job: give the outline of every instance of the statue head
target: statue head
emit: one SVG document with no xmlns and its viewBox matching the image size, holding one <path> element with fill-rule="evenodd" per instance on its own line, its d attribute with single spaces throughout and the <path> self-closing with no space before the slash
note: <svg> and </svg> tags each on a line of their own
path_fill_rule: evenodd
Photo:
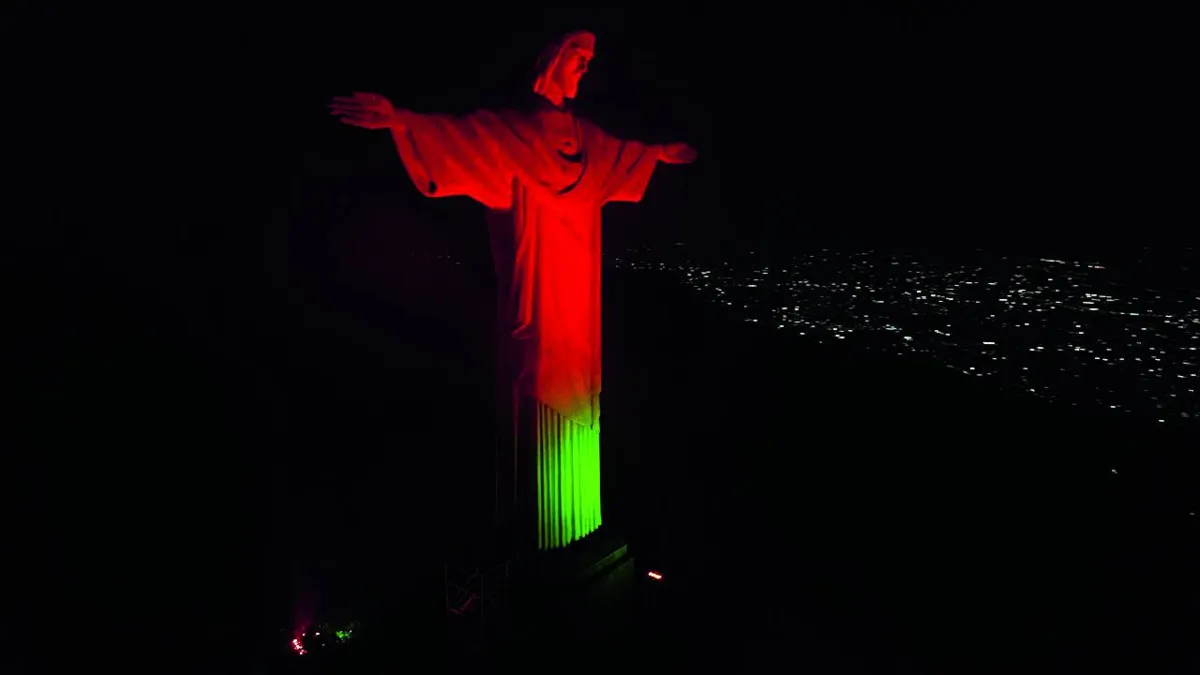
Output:
<svg viewBox="0 0 1200 675">
<path fill-rule="evenodd" d="M 557 105 L 561 105 L 567 99 L 575 98 L 582 75 L 587 72 L 589 62 L 593 58 L 595 45 L 595 36 L 587 31 L 575 31 L 552 43 L 542 51 L 537 64 L 537 77 L 534 84 L 534 91 Z"/>
</svg>

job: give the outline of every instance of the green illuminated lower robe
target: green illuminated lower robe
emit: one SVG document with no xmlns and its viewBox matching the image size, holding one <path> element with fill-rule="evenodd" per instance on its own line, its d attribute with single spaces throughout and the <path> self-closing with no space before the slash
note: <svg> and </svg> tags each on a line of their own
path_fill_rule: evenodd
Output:
<svg viewBox="0 0 1200 675">
<path fill-rule="evenodd" d="M 564 417 L 544 404 L 526 399 L 534 408 L 533 415 L 535 423 L 529 427 L 536 464 L 537 525 L 538 547 L 542 549 L 559 548 L 585 536 L 601 526 L 600 471 L 600 438 L 599 425 L 585 426 Z"/>
</svg>

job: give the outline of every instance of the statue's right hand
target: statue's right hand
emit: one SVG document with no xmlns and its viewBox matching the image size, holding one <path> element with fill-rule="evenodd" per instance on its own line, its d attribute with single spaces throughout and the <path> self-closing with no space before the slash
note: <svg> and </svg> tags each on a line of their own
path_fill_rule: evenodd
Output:
<svg viewBox="0 0 1200 675">
<path fill-rule="evenodd" d="M 384 129 L 389 128 L 394 124 L 396 117 L 395 109 L 391 102 L 382 95 L 371 93 L 356 92 L 351 96 L 341 96 L 333 98 L 329 106 L 330 112 L 344 123 L 369 129 Z"/>
<path fill-rule="evenodd" d="M 697 159 L 698 153 L 695 149 L 685 143 L 672 143 L 662 147 L 660 157 L 661 161 L 670 164 L 689 164 L 693 162 Z"/>
</svg>

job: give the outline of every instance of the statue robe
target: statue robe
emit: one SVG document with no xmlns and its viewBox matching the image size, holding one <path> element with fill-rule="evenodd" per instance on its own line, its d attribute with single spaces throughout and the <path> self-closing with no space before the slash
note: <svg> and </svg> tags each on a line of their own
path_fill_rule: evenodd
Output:
<svg viewBox="0 0 1200 675">
<path fill-rule="evenodd" d="M 515 481 L 535 502 L 538 548 L 559 548 L 600 527 L 601 257 L 601 206 L 612 201 L 640 201 L 659 158 L 659 147 L 612 137 L 594 125 L 546 102 L 532 111 L 479 111 L 463 116 L 401 112 L 404 125 L 392 134 L 411 181 L 428 197 L 469 196 L 490 209 L 489 226 L 499 286 L 499 379 L 511 393 L 503 414 L 511 413 L 516 470 L 524 479 Z"/>
</svg>

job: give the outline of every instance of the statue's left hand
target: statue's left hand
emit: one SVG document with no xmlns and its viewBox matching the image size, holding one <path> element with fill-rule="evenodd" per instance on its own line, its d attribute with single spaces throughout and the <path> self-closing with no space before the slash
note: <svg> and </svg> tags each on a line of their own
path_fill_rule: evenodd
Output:
<svg viewBox="0 0 1200 675">
<path fill-rule="evenodd" d="M 369 129 L 385 129 L 390 127 L 395 123 L 396 113 L 393 104 L 384 96 L 372 93 L 356 92 L 350 97 L 345 96 L 335 97 L 329 105 L 331 114 L 339 117 L 344 123 Z"/>
<path fill-rule="evenodd" d="M 698 152 L 693 148 L 685 143 L 674 143 L 663 146 L 660 157 L 661 161 L 670 164 L 689 164 L 695 161 L 698 156 Z"/>
</svg>

